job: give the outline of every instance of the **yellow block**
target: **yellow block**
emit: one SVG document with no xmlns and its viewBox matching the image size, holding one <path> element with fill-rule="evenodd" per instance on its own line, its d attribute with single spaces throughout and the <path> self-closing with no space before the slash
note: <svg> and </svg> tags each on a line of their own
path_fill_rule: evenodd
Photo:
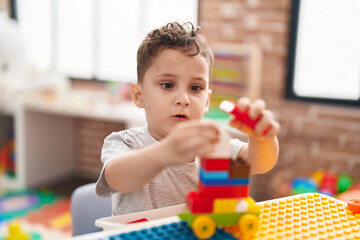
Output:
<svg viewBox="0 0 360 240">
<path fill-rule="evenodd" d="M 70 225 L 71 223 L 71 214 L 69 213 L 65 213 L 56 218 L 51 220 L 51 224 L 53 227 L 60 228 L 64 226 Z"/>
<path fill-rule="evenodd" d="M 213 213 L 235 213 L 236 207 L 237 204 L 239 199 L 237 198 L 227 198 L 225 199 L 215 199 L 213 204 L 214 208 L 213 209 Z"/>
<path fill-rule="evenodd" d="M 248 212 L 258 212 L 259 210 L 259 206 L 254 203 L 256 203 L 251 197 L 247 197 L 243 199 L 248 203 Z"/>
</svg>

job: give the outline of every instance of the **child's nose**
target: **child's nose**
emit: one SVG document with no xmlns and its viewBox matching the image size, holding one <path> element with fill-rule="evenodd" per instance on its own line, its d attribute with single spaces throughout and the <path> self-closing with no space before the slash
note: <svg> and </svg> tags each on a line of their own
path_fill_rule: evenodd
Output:
<svg viewBox="0 0 360 240">
<path fill-rule="evenodd" d="M 179 105 L 187 106 L 190 105 L 190 100 L 187 93 L 186 92 L 182 92 L 177 95 L 176 104 Z"/>
</svg>

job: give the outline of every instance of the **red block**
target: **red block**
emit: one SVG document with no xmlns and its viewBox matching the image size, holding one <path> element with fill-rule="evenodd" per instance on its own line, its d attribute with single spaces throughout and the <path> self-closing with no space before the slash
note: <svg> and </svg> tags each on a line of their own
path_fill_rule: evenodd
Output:
<svg viewBox="0 0 360 240">
<path fill-rule="evenodd" d="M 319 191 L 322 192 L 327 192 L 333 195 L 336 193 L 336 187 L 337 177 L 335 174 L 329 173 L 324 173 L 323 179 L 320 185 Z"/>
<path fill-rule="evenodd" d="M 197 192 L 191 191 L 187 196 L 187 206 L 189 209 L 191 213 L 212 213 L 213 211 L 213 202 L 212 200 L 200 197 L 200 196 Z"/>
<path fill-rule="evenodd" d="M 136 223 L 148 221 L 146 218 L 143 218 L 133 221 L 126 223 L 129 224 Z"/>
<path fill-rule="evenodd" d="M 225 171 L 229 170 L 230 160 L 231 159 L 201 159 L 201 167 L 206 170 L 209 171 Z"/>
<path fill-rule="evenodd" d="M 249 189 L 248 185 L 241 185 L 221 186 L 207 186 L 203 185 L 201 181 L 199 183 L 198 191 L 201 198 L 206 199 L 212 200 L 218 198 L 237 198 L 248 197 L 249 195 Z"/>
</svg>

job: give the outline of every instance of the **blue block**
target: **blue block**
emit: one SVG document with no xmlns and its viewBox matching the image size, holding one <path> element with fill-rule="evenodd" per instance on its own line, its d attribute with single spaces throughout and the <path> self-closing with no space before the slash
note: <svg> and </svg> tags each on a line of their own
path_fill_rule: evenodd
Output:
<svg viewBox="0 0 360 240">
<path fill-rule="evenodd" d="M 222 179 L 209 179 L 203 178 L 200 174 L 199 180 L 206 186 L 220 186 L 239 185 L 248 185 L 249 183 L 249 179 L 247 178 L 240 178 Z"/>
<path fill-rule="evenodd" d="M 229 173 L 226 171 L 207 171 L 202 168 L 200 168 L 200 177 L 203 177 L 201 178 L 210 180 L 223 179 L 228 179 L 229 177 Z"/>
</svg>

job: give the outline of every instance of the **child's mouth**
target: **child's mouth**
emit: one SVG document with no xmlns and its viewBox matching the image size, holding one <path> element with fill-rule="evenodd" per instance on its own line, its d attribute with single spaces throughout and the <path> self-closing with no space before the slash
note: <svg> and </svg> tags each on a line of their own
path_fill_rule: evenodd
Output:
<svg viewBox="0 0 360 240">
<path fill-rule="evenodd" d="M 188 118 L 184 115 L 175 115 L 174 117 L 178 120 L 185 120 Z"/>
</svg>

